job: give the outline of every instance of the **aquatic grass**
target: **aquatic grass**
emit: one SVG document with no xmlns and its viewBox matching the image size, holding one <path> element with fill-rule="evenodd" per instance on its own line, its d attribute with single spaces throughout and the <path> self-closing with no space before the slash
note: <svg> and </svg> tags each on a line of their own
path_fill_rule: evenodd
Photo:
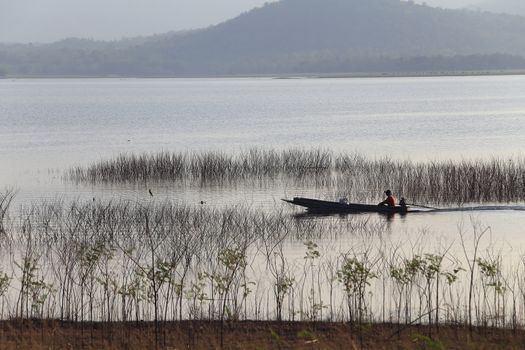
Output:
<svg viewBox="0 0 525 350">
<path fill-rule="evenodd" d="M 491 243 L 485 241 L 487 229 L 473 221 L 470 227 L 460 227 L 460 241 L 445 246 L 429 244 L 429 233 L 422 231 L 414 242 L 395 242 L 388 233 L 388 221 L 362 216 L 299 219 L 282 211 L 260 212 L 241 206 L 223 208 L 193 207 L 170 202 L 90 201 L 53 201 L 33 203 L 5 217 L 7 234 L 1 236 L 4 262 L 0 277 L 1 318 L 57 319 L 79 323 L 81 331 L 89 330 L 96 321 L 105 323 L 153 321 L 155 343 L 165 345 L 167 323 L 178 320 L 219 321 L 222 341 L 227 330 L 226 323 L 249 319 L 317 322 L 326 320 L 348 322 L 356 326 L 358 336 L 362 325 L 375 322 L 389 322 L 405 327 L 415 323 L 426 323 L 429 337 L 443 325 L 525 328 L 525 269 L 524 258 L 517 264 Z M 337 247 L 333 238 L 347 242 Z"/>
<path fill-rule="evenodd" d="M 271 150 L 263 150 L 254 148 L 236 155 L 218 151 L 173 153 L 163 152 L 151 154 L 121 154 L 110 160 L 102 160 L 86 168 L 78 167 L 69 170 L 66 176 L 69 180 L 95 182 L 130 182 L 150 180 L 171 180 L 192 179 L 202 181 L 233 180 L 249 177 L 271 177 L 283 174 L 292 174 L 299 177 L 303 175 L 329 173 L 332 169 L 332 157 L 331 152 L 317 149 L 311 150 L 290 149 L 281 151 Z"/>
<path fill-rule="evenodd" d="M 305 150 L 300 149 L 268 150 L 254 148 L 237 154 L 216 151 L 204 152 L 136 154 L 122 154 L 112 159 L 100 161 L 89 166 L 70 169 L 65 176 L 68 181 L 96 183 L 108 182 L 119 183 L 149 181 L 170 181 L 177 182 L 188 181 L 202 185 L 213 183 L 226 186 L 248 179 L 261 179 L 277 182 L 288 181 L 307 188 L 325 188 L 324 193 L 333 193 L 335 198 L 325 198 L 333 200 L 344 196 L 353 201 L 376 201 L 387 187 L 399 196 L 403 196 L 411 202 L 435 204 L 460 203 L 520 202 L 525 200 L 525 159 L 521 158 L 477 160 L 417 162 L 387 158 L 368 158 L 355 153 L 346 154 L 342 153 L 336 154 L 328 150 L 317 149 Z"/>
<path fill-rule="evenodd" d="M 505 159 L 493 158 L 489 160 L 438 161 L 424 162 L 399 161 L 385 158 L 369 160 L 359 156 L 340 155 L 336 160 L 335 169 L 341 172 L 342 181 L 341 188 L 346 180 L 348 186 L 352 186 L 355 180 L 359 186 L 365 186 L 372 192 L 377 192 L 387 187 L 391 188 L 396 192 L 414 201 L 430 201 L 434 203 L 497 202 L 525 201 L 525 160 L 521 158 L 511 159 Z"/>
<path fill-rule="evenodd" d="M 7 189 L 0 193 L 0 234 L 5 234 L 4 222 L 6 219 L 9 212 L 9 209 L 14 198 L 17 192 L 12 189 Z"/>
</svg>

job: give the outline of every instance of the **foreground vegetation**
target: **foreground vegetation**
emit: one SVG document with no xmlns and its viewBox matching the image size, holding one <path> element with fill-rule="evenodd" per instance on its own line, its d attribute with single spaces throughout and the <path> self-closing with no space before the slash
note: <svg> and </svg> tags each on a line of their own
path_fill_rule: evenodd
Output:
<svg viewBox="0 0 525 350">
<path fill-rule="evenodd" d="M 254 338 L 240 339 L 242 332 L 255 328 L 261 335 L 262 346 L 297 346 L 306 339 L 312 342 L 328 341 L 327 348 L 340 343 L 329 343 L 330 335 L 316 334 L 316 327 L 334 327 L 343 341 L 348 333 L 360 348 L 373 340 L 370 331 L 389 323 L 389 332 L 424 324 L 421 341 L 436 341 L 443 333 L 470 342 L 477 326 L 497 329 L 495 337 L 512 332 L 511 342 L 525 328 L 525 257 L 507 254 L 487 239 L 491 229 L 475 222 L 459 227 L 458 240 L 428 244 L 431 235 L 421 232 L 413 241 L 401 236 L 399 241 L 389 235 L 387 221 L 366 216 L 330 217 L 322 219 L 299 219 L 279 211 L 257 212 L 240 206 L 220 209 L 184 206 L 172 203 L 112 201 L 35 202 L 16 211 L 8 209 L 14 193 L 6 191 L 0 197 L 2 268 L 0 272 L 0 318 L 14 321 L 4 322 L 5 344 L 20 342 L 27 347 L 44 345 L 76 336 L 76 342 L 133 341 L 165 346 L 177 341 L 213 341 L 209 347 L 242 346 Z M 51 329 L 64 335 L 58 340 L 48 335 Z M 193 336 L 177 337 L 178 332 L 195 332 Z M 110 347 L 122 347 L 124 343 L 103 343 Z M 390 342 L 376 339 L 378 348 Z M 308 337 L 297 336 L 304 328 Z M 273 320 L 279 327 L 267 326 Z M 29 338 L 19 335 L 29 331 Z"/>
<path fill-rule="evenodd" d="M 411 200 L 436 203 L 497 202 L 525 201 L 525 159 L 520 158 L 512 159 L 494 158 L 490 160 L 437 161 L 425 162 L 402 161 L 386 158 L 372 159 L 356 154 L 335 153 L 327 150 L 312 150 L 290 149 L 280 151 L 276 150 L 252 149 L 238 154 L 215 152 L 170 153 L 142 154 L 122 154 L 113 159 L 101 161 L 87 167 L 77 167 L 70 170 L 66 177 L 72 181 L 96 183 L 101 182 L 190 181 L 201 184 L 212 183 L 235 183 L 244 179 L 272 179 L 276 181 L 291 180 L 303 184 L 307 187 L 323 186 L 335 189 L 336 193 L 356 201 L 376 199 L 377 195 L 383 193 L 384 189 L 389 188 Z"/>
<path fill-rule="evenodd" d="M 256 320 L 347 321 L 356 324 L 373 321 L 407 323 L 417 319 L 433 324 L 450 322 L 471 325 L 488 325 L 518 328 L 525 320 L 525 268 L 520 259 L 509 261 L 485 237 L 489 229 L 474 223 L 471 228 L 460 228 L 459 240 L 432 246 L 423 244 L 424 234 L 409 245 L 405 236 L 399 242 L 387 236 L 387 222 L 366 217 L 332 217 L 321 220 L 297 219 L 281 212 L 261 213 L 238 207 L 223 209 L 193 208 L 166 203 L 89 202 L 42 202 L 24 209 L 15 217 L 4 216 L 1 247 L 4 260 L 0 283 L 3 317 L 28 318 L 55 318 L 80 321 L 132 321 L 150 320 L 163 321 L 193 319 L 226 320 L 252 319 Z M 321 247 L 315 241 L 325 241 Z"/>
</svg>

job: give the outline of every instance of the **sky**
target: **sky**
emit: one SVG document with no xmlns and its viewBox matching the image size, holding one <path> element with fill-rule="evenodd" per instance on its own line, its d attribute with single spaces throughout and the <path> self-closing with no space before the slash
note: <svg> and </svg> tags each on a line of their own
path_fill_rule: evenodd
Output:
<svg viewBox="0 0 525 350">
<path fill-rule="evenodd" d="M 108 40 L 145 35 L 158 34 L 174 30 L 194 29 L 216 24 L 236 16 L 243 12 L 262 5 L 272 0 L 0 0 L 0 42 L 50 42 L 69 37 L 76 37 Z"/>
<path fill-rule="evenodd" d="M 448 8 L 462 8 L 477 9 L 499 13 L 519 14 L 523 15 L 525 12 L 525 0 L 415 0 L 419 3 L 426 2 L 430 6 Z"/>
<path fill-rule="evenodd" d="M 51 42 L 72 37 L 102 40 L 112 40 L 127 37 L 143 36 L 181 30 L 202 28 L 225 21 L 253 8 L 275 0 L 0 0 L 0 42 L 19 42 L 24 43 Z M 473 6 L 480 2 L 495 1 L 516 1 L 525 2 L 525 0 L 416 0 L 416 2 L 425 2 L 430 6 L 457 8 Z"/>
<path fill-rule="evenodd" d="M 429 6 L 447 8 L 463 8 L 467 7 L 472 6 L 480 2 L 480 0 L 417 0 L 413 2 L 421 3 L 426 2 Z"/>
</svg>

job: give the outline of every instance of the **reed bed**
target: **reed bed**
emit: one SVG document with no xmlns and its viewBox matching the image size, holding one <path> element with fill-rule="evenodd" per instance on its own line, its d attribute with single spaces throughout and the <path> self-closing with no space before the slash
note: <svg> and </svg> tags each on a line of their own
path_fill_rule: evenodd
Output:
<svg viewBox="0 0 525 350">
<path fill-rule="evenodd" d="M 409 244 L 390 240 L 385 221 L 366 218 L 326 218 L 322 220 L 300 220 L 278 212 L 266 213 L 254 212 L 242 207 L 216 209 L 182 206 L 168 202 L 160 203 L 53 201 L 36 203 L 23 209 L 14 217 L 5 216 L 0 245 L 3 261 L 0 277 L 0 316 L 5 319 L 57 319 L 76 322 L 154 322 L 156 339 L 160 341 L 164 323 L 169 321 L 186 320 L 213 320 L 221 322 L 241 320 L 342 321 L 355 325 L 378 322 L 400 324 L 426 323 L 430 331 L 444 324 L 522 329 L 525 325 L 525 257 L 508 261 L 504 252 L 493 249 L 494 245 L 486 241 L 489 229 L 477 224 L 459 231 L 460 240 L 447 245 L 429 246 L 427 236 Z"/>
<path fill-rule="evenodd" d="M 392 188 L 394 192 L 400 194 L 413 201 L 421 201 L 435 203 L 451 203 L 516 202 L 525 201 L 525 159 L 520 158 L 512 159 L 493 158 L 489 160 L 437 161 L 420 163 L 409 161 L 401 161 L 384 158 L 371 160 L 358 155 L 340 155 L 336 157 L 334 168 L 340 173 L 337 188 L 353 188 L 355 192 L 360 188 L 366 188 L 375 193 L 381 193 L 384 188 Z"/>
<path fill-rule="evenodd" d="M 422 201 L 435 204 L 448 203 L 518 202 L 525 200 L 525 162 L 524 158 L 477 160 L 418 162 L 385 158 L 371 159 L 358 154 L 335 154 L 331 151 L 318 149 L 310 150 L 293 149 L 280 151 L 274 150 L 251 149 L 237 154 L 231 154 L 219 152 L 164 153 L 136 155 L 132 154 L 122 154 L 113 159 L 101 161 L 87 167 L 77 167 L 69 170 L 65 176 L 69 181 L 96 183 L 107 182 L 118 183 L 148 181 L 183 181 L 188 180 L 198 184 L 221 182 L 226 185 L 247 179 L 267 179 L 278 182 L 291 180 L 308 188 L 318 186 L 353 200 L 374 200 L 387 188 L 412 201 Z"/>
<path fill-rule="evenodd" d="M 77 181 L 100 182 L 131 182 L 149 180 L 178 180 L 186 178 L 201 180 L 235 180 L 247 177 L 271 177 L 283 174 L 291 174 L 298 176 L 315 174 L 330 173 L 333 161 L 331 152 L 320 150 L 305 150 L 293 149 L 281 151 L 271 150 L 251 149 L 236 155 L 217 151 L 203 152 L 175 153 L 162 152 L 154 154 L 120 154 L 113 159 L 100 161 L 86 168 L 78 167 L 71 169 L 66 176 L 70 179 Z"/>
</svg>

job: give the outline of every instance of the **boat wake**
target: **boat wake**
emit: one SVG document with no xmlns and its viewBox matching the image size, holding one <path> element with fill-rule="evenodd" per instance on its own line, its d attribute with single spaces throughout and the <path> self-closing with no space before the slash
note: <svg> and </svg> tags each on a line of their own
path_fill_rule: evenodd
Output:
<svg viewBox="0 0 525 350">
<path fill-rule="evenodd" d="M 525 211 L 525 206 L 502 206 L 493 205 L 489 206 L 474 206 L 468 207 L 446 208 L 438 208 L 429 210 L 424 212 L 459 212 L 482 211 Z"/>
</svg>

